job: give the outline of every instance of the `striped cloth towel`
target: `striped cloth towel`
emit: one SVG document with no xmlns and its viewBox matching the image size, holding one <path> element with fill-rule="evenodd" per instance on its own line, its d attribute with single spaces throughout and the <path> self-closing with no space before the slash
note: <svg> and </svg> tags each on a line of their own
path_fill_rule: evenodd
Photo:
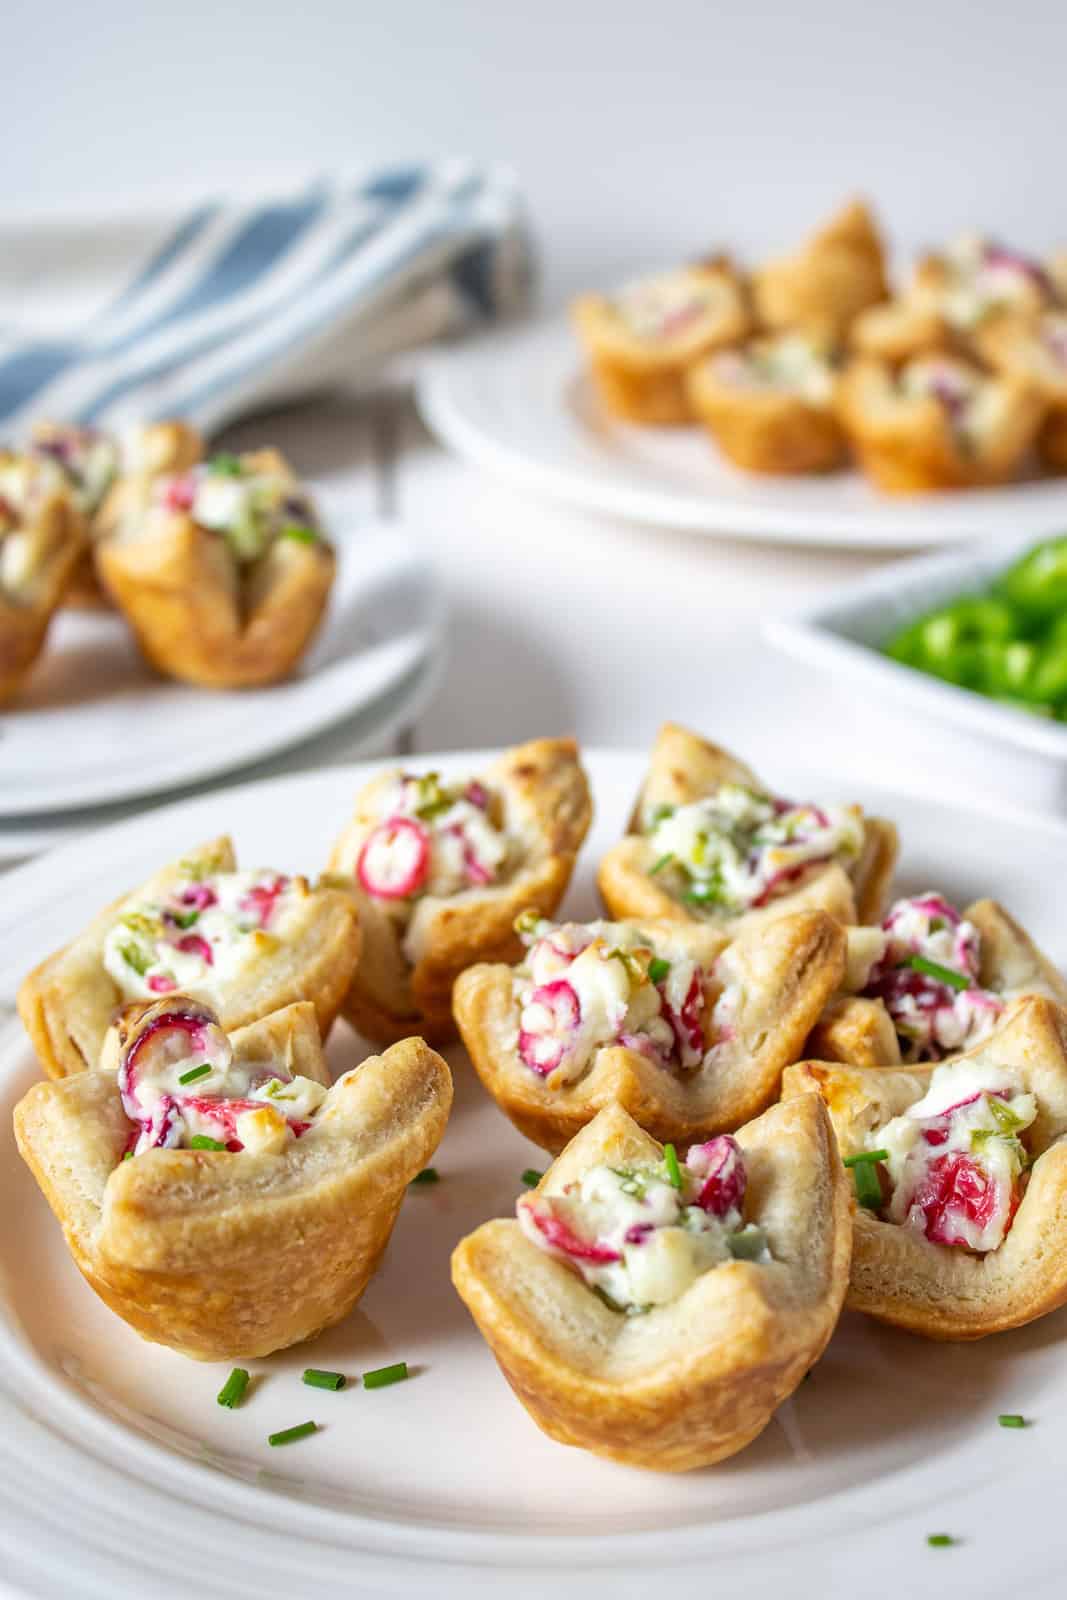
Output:
<svg viewBox="0 0 1067 1600">
<path fill-rule="evenodd" d="M 369 379 L 390 355 L 520 308 L 531 284 L 528 243 L 513 177 L 505 170 L 454 162 L 379 171 L 358 181 L 321 181 L 295 193 L 251 204 L 209 203 L 165 220 L 0 225 L 0 438 L 15 439 L 38 417 L 109 425 L 181 415 L 207 431 L 251 408 Z"/>
</svg>

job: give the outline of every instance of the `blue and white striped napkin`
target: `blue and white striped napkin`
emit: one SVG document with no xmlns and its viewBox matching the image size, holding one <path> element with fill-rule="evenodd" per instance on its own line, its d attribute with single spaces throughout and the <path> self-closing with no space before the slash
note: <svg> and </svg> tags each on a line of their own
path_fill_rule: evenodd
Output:
<svg viewBox="0 0 1067 1600">
<path fill-rule="evenodd" d="M 323 389 L 368 381 L 390 355 L 519 308 L 531 282 L 528 243 L 514 180 L 507 171 L 455 162 L 380 171 L 357 181 L 319 181 L 296 193 L 252 203 L 210 202 L 170 219 L 0 225 L 0 438 L 15 439 L 38 417 L 107 424 L 182 415 L 207 431 L 247 410 Z"/>
</svg>

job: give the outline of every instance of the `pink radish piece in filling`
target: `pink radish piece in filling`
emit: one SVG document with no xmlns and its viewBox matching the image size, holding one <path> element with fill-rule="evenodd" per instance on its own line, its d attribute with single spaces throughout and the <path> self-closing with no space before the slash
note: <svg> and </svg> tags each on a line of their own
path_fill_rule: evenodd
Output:
<svg viewBox="0 0 1067 1600">
<path fill-rule="evenodd" d="M 194 884 L 183 890 L 180 899 L 182 904 L 195 908 L 198 912 L 208 909 L 219 903 L 216 891 L 209 884 Z"/>
<path fill-rule="evenodd" d="M 664 984 L 658 985 L 663 1013 L 666 1017 L 677 1039 L 680 1050 L 684 1053 L 686 1046 L 702 1056 L 705 1048 L 705 1042 L 702 1016 L 704 996 L 701 974 L 698 969 L 693 975 L 680 1011 L 675 1009 L 667 1000 Z"/>
<path fill-rule="evenodd" d="M 189 512 L 194 504 L 196 489 L 194 480 L 188 477 L 172 479 L 164 488 L 163 503 L 168 510 L 175 512 Z"/>
<path fill-rule="evenodd" d="M 526 1011 L 538 1006 L 546 1013 L 544 1026 L 536 1029 L 522 1028 L 519 1037 L 519 1054 L 524 1063 L 539 1075 L 546 1076 L 559 1066 L 567 1049 L 569 1037 L 579 1027 L 581 1012 L 578 997 L 572 985 L 561 979 L 539 987 L 533 991 Z"/>
<path fill-rule="evenodd" d="M 531 1204 L 525 1208 L 547 1243 L 554 1249 L 575 1259 L 595 1264 L 610 1264 L 622 1260 L 620 1253 L 607 1246 L 586 1240 L 575 1234 L 565 1222 L 550 1211 L 541 1211 Z"/>
<path fill-rule="evenodd" d="M 705 1143 L 691 1147 L 686 1157 L 686 1166 L 700 1184 L 697 1203 L 702 1209 L 719 1218 L 726 1216 L 730 1211 L 740 1212 L 746 1191 L 747 1177 L 743 1155 L 737 1141 L 730 1135 L 720 1135 Z"/>
<path fill-rule="evenodd" d="M 118 1069 L 117 1082 L 124 1110 L 132 1121 L 143 1121 L 152 1113 L 142 1104 L 138 1091 L 141 1056 L 152 1040 L 152 1050 L 167 1051 L 171 1043 L 177 1047 L 174 1059 L 210 1053 L 212 1032 L 221 1036 L 228 1050 L 228 1044 L 218 1027 L 202 1016 L 192 1013 L 174 1011 L 162 1013 L 152 1020 L 124 1055 Z"/>
<path fill-rule="evenodd" d="M 146 978 L 146 986 L 152 992 L 158 994 L 170 993 L 176 991 L 178 986 L 176 980 L 168 974 L 153 974 Z"/>
<path fill-rule="evenodd" d="M 289 880 L 286 876 L 278 875 L 263 884 L 254 885 L 240 900 L 239 909 L 243 915 L 255 917 L 261 930 L 267 928 L 275 910 L 278 898 L 282 895 L 288 886 Z"/>
<path fill-rule="evenodd" d="M 209 966 L 213 965 L 214 959 L 211 946 L 206 939 L 199 935 L 191 934 L 183 937 L 177 941 L 176 949 L 183 953 L 197 956 L 204 964 Z"/>
<path fill-rule="evenodd" d="M 409 818 L 396 815 L 377 826 L 365 840 L 359 854 L 356 871 L 360 884 L 372 897 L 384 899 L 403 899 L 415 894 L 425 883 L 430 868 L 430 839 L 427 830 L 419 823 Z"/>
</svg>

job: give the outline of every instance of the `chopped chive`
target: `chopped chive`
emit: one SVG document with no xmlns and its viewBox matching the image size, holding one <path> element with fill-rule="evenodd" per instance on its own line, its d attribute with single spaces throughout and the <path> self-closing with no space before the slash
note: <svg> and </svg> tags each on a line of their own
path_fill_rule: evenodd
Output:
<svg viewBox="0 0 1067 1600">
<path fill-rule="evenodd" d="M 243 469 L 240 459 L 236 454 L 221 452 L 212 457 L 209 464 L 212 471 L 222 475 L 237 477 L 242 475 Z"/>
<path fill-rule="evenodd" d="M 217 1403 L 221 1406 L 231 1409 L 236 1408 L 243 1399 L 251 1377 L 247 1369 L 234 1368 L 217 1396 Z"/>
<path fill-rule="evenodd" d="M 180 1075 L 178 1081 L 181 1086 L 195 1081 L 208 1074 L 212 1070 L 211 1063 L 206 1062 L 196 1067 L 192 1068 Z"/>
<path fill-rule="evenodd" d="M 670 971 L 670 963 L 664 959 L 656 957 L 649 962 L 648 969 L 648 977 L 653 984 L 658 984 L 666 978 Z"/>
<path fill-rule="evenodd" d="M 929 1546 L 935 1548 L 949 1547 L 953 1545 L 957 1542 L 953 1536 L 944 1533 L 928 1534 L 926 1541 Z"/>
<path fill-rule="evenodd" d="M 652 866 L 649 870 L 649 875 L 655 876 L 666 867 L 674 858 L 673 852 L 667 852 L 660 857 Z"/>
<path fill-rule="evenodd" d="M 434 1167 L 429 1167 L 420 1171 L 411 1181 L 410 1186 L 421 1186 L 434 1184 L 440 1181 L 440 1175 Z"/>
<path fill-rule="evenodd" d="M 409 1377 L 408 1367 L 404 1360 L 363 1374 L 363 1384 L 365 1389 L 375 1389 L 387 1386 L 405 1380 Z"/>
<path fill-rule="evenodd" d="M 672 1143 L 666 1143 L 663 1147 L 663 1156 L 669 1181 L 672 1187 L 679 1191 L 683 1189 L 683 1180 L 675 1147 Z"/>
<path fill-rule="evenodd" d="M 964 974 L 920 955 L 912 955 L 905 964 L 915 971 L 932 978 L 957 992 L 970 989 L 972 980 Z"/>
<path fill-rule="evenodd" d="M 336 1391 L 343 1389 L 346 1385 L 347 1379 L 342 1373 L 326 1370 L 309 1368 L 304 1371 L 302 1377 L 303 1383 L 309 1386 L 327 1390 Z"/>
<path fill-rule="evenodd" d="M 318 1430 L 318 1424 L 313 1421 L 309 1421 L 268 1435 L 268 1445 L 275 1447 L 287 1444 L 308 1436 Z"/>
<path fill-rule="evenodd" d="M 884 1203 L 881 1184 L 874 1168 L 869 1162 L 854 1166 L 853 1173 L 856 1196 L 859 1205 L 867 1210 L 879 1211 Z"/>
<path fill-rule="evenodd" d="M 884 1161 L 889 1159 L 889 1153 L 885 1148 L 870 1152 L 860 1152 L 844 1159 L 843 1163 L 846 1168 L 856 1167 L 864 1163 Z"/>
<path fill-rule="evenodd" d="M 281 536 L 302 543 L 310 545 L 318 542 L 318 535 L 316 530 L 307 525 L 295 524 L 288 524 L 281 529 Z"/>
<path fill-rule="evenodd" d="M 1025 1418 L 1020 1414 L 1002 1414 L 998 1416 L 998 1423 L 1002 1428 L 1017 1429 L 1025 1428 L 1027 1425 Z"/>
<path fill-rule="evenodd" d="M 190 1138 L 189 1145 L 191 1149 L 219 1151 L 225 1151 L 227 1147 L 225 1143 L 204 1135 L 194 1135 Z"/>
<path fill-rule="evenodd" d="M 134 1150 L 128 1150 L 123 1154 L 122 1160 L 125 1161 L 133 1159 L 134 1155 Z"/>
<path fill-rule="evenodd" d="M 534 1169 L 526 1169 L 522 1174 L 522 1183 L 528 1188 L 532 1188 L 537 1186 L 543 1178 L 544 1174 Z"/>
</svg>

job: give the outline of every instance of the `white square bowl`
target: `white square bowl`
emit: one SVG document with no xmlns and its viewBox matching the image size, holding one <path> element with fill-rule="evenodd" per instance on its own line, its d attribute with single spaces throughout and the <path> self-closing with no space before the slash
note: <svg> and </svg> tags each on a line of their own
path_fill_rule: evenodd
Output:
<svg viewBox="0 0 1067 1600">
<path fill-rule="evenodd" d="M 900 562 L 879 569 L 790 614 L 765 620 L 764 637 L 788 655 L 828 671 L 839 682 L 898 701 L 954 727 L 1034 753 L 1067 761 L 1067 725 L 1015 708 L 894 661 L 882 653 L 883 647 L 901 628 L 944 603 L 983 589 L 1037 541 L 1032 534 Z"/>
</svg>

